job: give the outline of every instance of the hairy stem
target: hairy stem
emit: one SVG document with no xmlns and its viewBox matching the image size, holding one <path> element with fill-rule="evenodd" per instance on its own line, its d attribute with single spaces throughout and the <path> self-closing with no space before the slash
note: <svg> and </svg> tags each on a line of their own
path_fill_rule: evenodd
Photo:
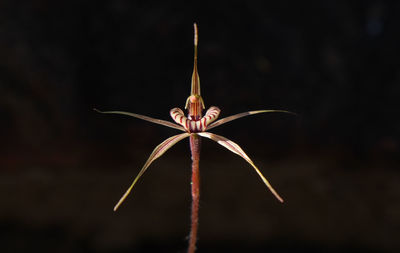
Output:
<svg viewBox="0 0 400 253">
<path fill-rule="evenodd" d="M 189 243 L 188 253 L 194 253 L 196 248 L 197 233 L 198 227 L 198 221 L 199 199 L 200 195 L 199 174 L 199 170 L 200 150 L 201 140 L 200 136 L 195 134 L 190 135 L 190 146 L 192 158 L 192 178 L 191 185 L 192 199 L 191 222 L 191 227 Z"/>
</svg>

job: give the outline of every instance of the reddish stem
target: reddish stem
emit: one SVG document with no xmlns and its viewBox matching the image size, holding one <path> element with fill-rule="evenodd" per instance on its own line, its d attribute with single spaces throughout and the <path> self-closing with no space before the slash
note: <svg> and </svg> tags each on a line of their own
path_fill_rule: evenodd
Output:
<svg viewBox="0 0 400 253">
<path fill-rule="evenodd" d="M 192 158 L 192 179 L 191 184 L 192 200 L 191 223 L 191 227 L 189 243 L 188 253 L 194 253 L 196 248 L 197 233 L 198 227 L 198 219 L 199 199 L 200 195 L 199 174 L 199 168 L 200 152 L 201 138 L 195 134 L 190 135 L 190 146 Z"/>
</svg>

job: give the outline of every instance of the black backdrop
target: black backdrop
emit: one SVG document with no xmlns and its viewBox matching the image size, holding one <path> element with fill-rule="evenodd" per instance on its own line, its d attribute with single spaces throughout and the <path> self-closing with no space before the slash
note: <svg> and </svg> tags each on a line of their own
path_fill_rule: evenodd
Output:
<svg viewBox="0 0 400 253">
<path fill-rule="evenodd" d="M 282 206 L 269 193 L 248 164 L 216 144 L 204 139 L 201 163 L 202 194 L 201 198 L 199 252 L 334 252 L 395 252 L 399 249 L 398 234 L 400 230 L 399 143 L 400 47 L 400 5 L 398 1 L 252 1 L 241 3 L 227 1 L 193 5 L 184 1 L 160 4 L 119 0 L 102 3 L 95 1 L 1 1 L 0 6 L 0 244 L 0 252 L 184 252 L 189 228 L 190 200 L 190 156 L 187 141 L 180 143 L 152 165 L 121 209 L 113 214 L 112 208 L 156 145 L 177 131 L 127 117 L 96 114 L 91 108 L 124 110 L 169 120 L 169 109 L 183 106 L 189 93 L 193 58 L 193 21 L 199 25 L 199 69 L 202 93 L 206 106 L 217 105 L 222 109 L 221 117 L 256 109 L 285 109 L 299 113 L 298 117 L 281 114 L 258 115 L 236 121 L 212 131 L 236 141 L 256 163 L 286 201 Z"/>
</svg>

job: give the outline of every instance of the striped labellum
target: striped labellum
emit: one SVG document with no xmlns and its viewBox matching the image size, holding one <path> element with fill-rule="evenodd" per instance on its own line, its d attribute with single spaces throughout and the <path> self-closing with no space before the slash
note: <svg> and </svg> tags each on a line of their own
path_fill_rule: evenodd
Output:
<svg viewBox="0 0 400 253">
<path fill-rule="evenodd" d="M 218 118 L 220 111 L 221 110 L 217 107 L 213 106 L 207 110 L 206 115 L 201 118 L 202 119 L 196 120 L 190 119 L 185 116 L 183 111 L 179 108 L 175 108 L 170 111 L 170 114 L 173 120 L 180 125 L 189 133 L 195 133 L 202 132 L 206 130 L 208 125 L 213 122 Z"/>
</svg>

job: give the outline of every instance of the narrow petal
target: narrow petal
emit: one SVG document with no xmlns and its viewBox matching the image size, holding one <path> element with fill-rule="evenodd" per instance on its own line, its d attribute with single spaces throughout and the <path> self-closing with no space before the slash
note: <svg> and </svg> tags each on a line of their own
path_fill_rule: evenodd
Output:
<svg viewBox="0 0 400 253">
<path fill-rule="evenodd" d="M 183 131 L 185 131 L 184 128 L 178 125 L 168 121 L 157 119 L 142 115 L 128 112 L 120 111 L 101 111 L 97 109 L 94 108 L 95 111 L 100 113 L 109 114 L 118 114 L 125 115 L 141 119 L 147 121 L 165 126 Z"/>
<path fill-rule="evenodd" d="M 297 115 L 298 114 L 289 111 L 281 110 L 259 110 L 255 111 L 250 111 L 237 114 L 224 118 L 221 119 L 211 124 L 207 127 L 207 131 L 208 130 L 226 123 L 246 116 L 262 113 L 277 112 L 279 112 L 293 114 L 293 115 Z"/>
<path fill-rule="evenodd" d="M 223 146 L 232 152 L 240 156 L 244 159 L 253 167 L 265 184 L 277 199 L 281 202 L 283 202 L 283 200 L 279 195 L 274 189 L 268 181 L 262 174 L 252 161 L 247 155 L 240 147 L 239 145 L 232 141 L 222 136 L 221 136 L 207 132 L 203 132 L 201 133 L 196 133 L 199 135 L 203 137 L 205 137 L 215 141 L 219 144 Z"/>
<path fill-rule="evenodd" d="M 169 138 L 164 141 L 155 148 L 144 165 L 143 167 L 138 174 L 131 185 L 125 193 L 121 198 L 114 208 L 114 211 L 116 211 L 126 198 L 129 194 L 134 186 L 138 180 L 144 173 L 153 161 L 160 157 L 170 148 L 178 142 L 187 137 L 191 135 L 188 133 L 184 133 L 182 134 L 176 135 Z"/>
</svg>

